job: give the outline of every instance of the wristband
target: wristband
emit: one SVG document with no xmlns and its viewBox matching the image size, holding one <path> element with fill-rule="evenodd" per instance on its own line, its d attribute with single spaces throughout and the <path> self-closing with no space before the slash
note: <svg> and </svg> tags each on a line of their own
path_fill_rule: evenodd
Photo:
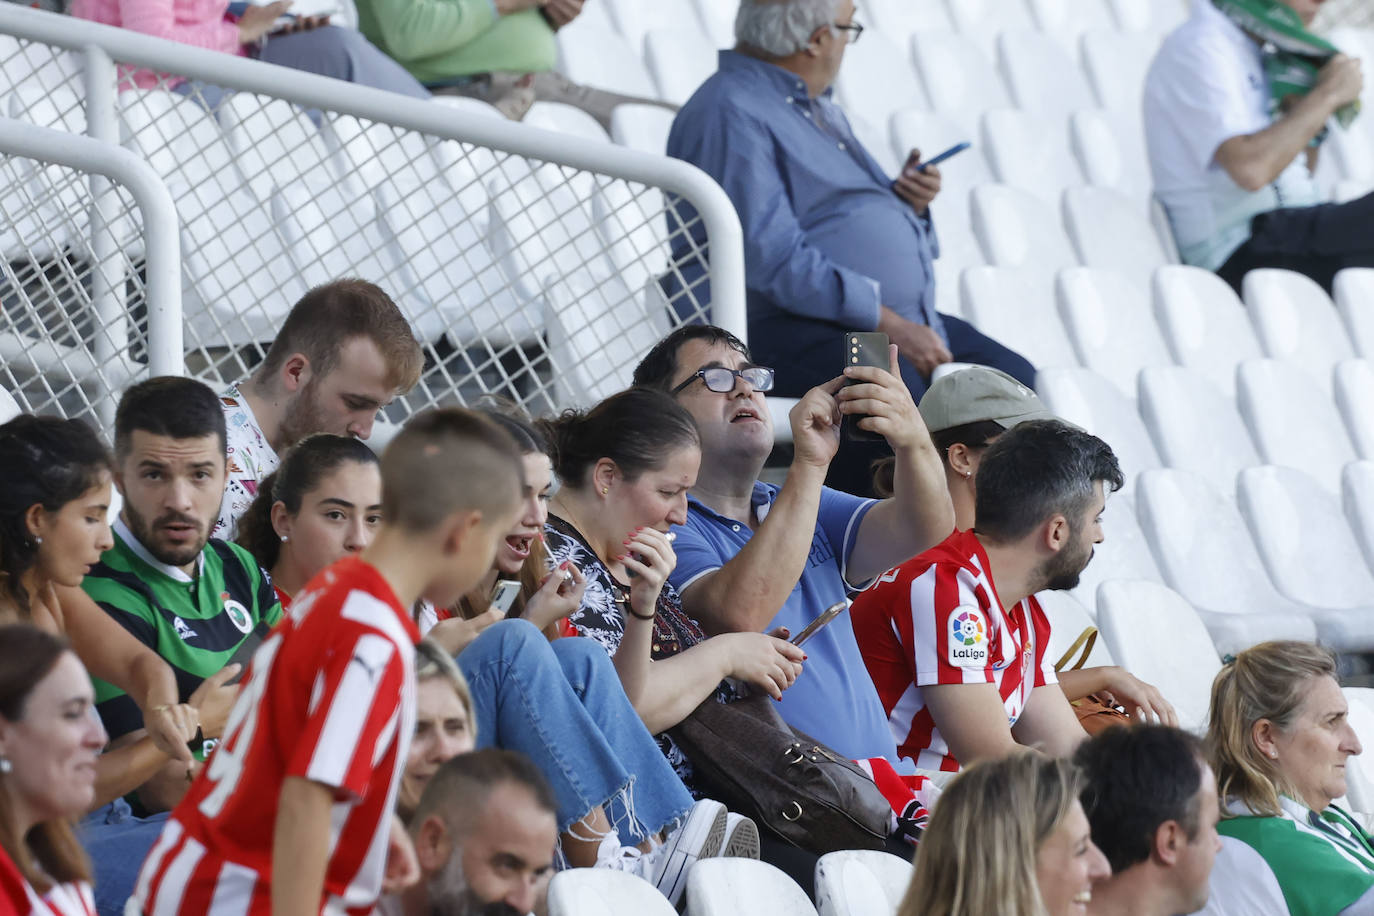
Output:
<svg viewBox="0 0 1374 916">
<path fill-rule="evenodd" d="M 644 615 L 637 612 L 631 603 L 627 601 L 625 604 L 626 609 L 629 614 L 635 618 L 644 621 L 653 621 L 657 615 L 653 614 Z"/>
</svg>

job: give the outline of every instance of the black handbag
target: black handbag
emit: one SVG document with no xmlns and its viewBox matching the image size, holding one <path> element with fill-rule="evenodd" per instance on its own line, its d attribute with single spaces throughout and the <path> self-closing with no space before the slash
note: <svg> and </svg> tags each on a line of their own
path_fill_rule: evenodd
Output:
<svg viewBox="0 0 1374 916">
<path fill-rule="evenodd" d="M 791 844 L 818 855 L 842 849 L 883 849 L 893 818 L 891 806 L 866 772 L 849 759 L 786 724 L 768 694 L 755 694 L 725 705 L 709 697 L 669 733 L 695 768 L 701 790 Z"/>
</svg>

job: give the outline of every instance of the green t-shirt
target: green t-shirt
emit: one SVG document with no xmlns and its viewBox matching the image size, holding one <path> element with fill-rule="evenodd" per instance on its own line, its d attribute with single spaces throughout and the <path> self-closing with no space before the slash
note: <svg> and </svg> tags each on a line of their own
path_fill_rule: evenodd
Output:
<svg viewBox="0 0 1374 916">
<path fill-rule="evenodd" d="M 83 589 L 116 621 L 169 664 L 175 673 L 181 701 L 186 702 L 201 682 L 233 661 L 247 662 L 251 652 L 283 614 L 270 580 L 250 554 L 239 546 L 212 538 L 200 556 L 198 574 L 193 578 L 154 559 L 119 520 L 114 526 L 115 542 L 83 581 Z M 93 677 L 98 711 L 112 739 L 143 727 L 141 713 L 134 701 L 117 687 Z"/>
<path fill-rule="evenodd" d="M 1253 848 L 1264 860 L 1277 880 L 1291 916 L 1336 916 L 1374 888 L 1374 839 L 1344 811 L 1333 805 L 1317 816 L 1302 804 L 1286 797 L 1280 797 L 1283 815 L 1279 817 L 1237 816 L 1222 819 L 1217 828 L 1221 835 L 1234 838 Z M 1232 804 L 1231 811 L 1243 810 Z"/>
<path fill-rule="evenodd" d="M 402 65 L 421 83 L 433 86 L 449 84 L 459 78 L 498 71 L 529 73 L 553 70 L 557 56 L 553 30 L 537 8 L 497 17 L 493 0 L 356 0 L 360 31 L 375 45 Z"/>
</svg>

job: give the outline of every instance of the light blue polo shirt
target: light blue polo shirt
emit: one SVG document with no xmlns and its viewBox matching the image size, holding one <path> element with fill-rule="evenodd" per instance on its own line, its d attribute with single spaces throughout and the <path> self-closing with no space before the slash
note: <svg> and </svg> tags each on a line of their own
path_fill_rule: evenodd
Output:
<svg viewBox="0 0 1374 916">
<path fill-rule="evenodd" d="M 803 648 L 808 656 L 802 675 L 784 694 L 779 710 L 789 724 L 852 759 L 882 757 L 898 765 L 896 747 L 881 704 L 856 643 L 849 617 L 845 612 L 809 639 Z M 861 521 L 876 502 L 823 487 L 811 551 L 803 575 L 767 629 L 786 626 L 794 635 L 828 607 L 867 583 L 846 583 L 845 568 L 856 541 Z M 687 524 L 673 528 L 677 536 L 673 546 L 679 560 L 670 580 L 680 593 L 701 576 L 716 570 L 737 555 L 754 533 L 750 527 L 720 515 L 690 496 Z M 756 481 L 752 496 L 753 511 L 760 522 L 765 518 L 780 488 Z M 909 763 L 898 767 L 903 772 L 911 770 Z"/>
</svg>

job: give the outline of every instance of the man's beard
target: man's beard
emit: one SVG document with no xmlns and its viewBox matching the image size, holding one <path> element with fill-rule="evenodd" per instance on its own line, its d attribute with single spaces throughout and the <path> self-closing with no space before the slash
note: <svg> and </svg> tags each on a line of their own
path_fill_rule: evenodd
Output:
<svg viewBox="0 0 1374 916">
<path fill-rule="evenodd" d="M 527 916 L 502 901 L 485 902 L 468 886 L 462 866 L 462 849 L 454 849 L 446 864 L 428 883 L 428 897 L 432 916 Z"/>
<path fill-rule="evenodd" d="M 1094 546 L 1089 542 L 1083 551 L 1071 554 L 1061 550 L 1041 567 L 1041 579 L 1045 583 L 1042 588 L 1036 590 L 1065 591 L 1078 587 L 1082 573 L 1094 555 Z"/>
<path fill-rule="evenodd" d="M 122 511 L 132 534 L 155 559 L 169 566 L 178 567 L 185 566 L 195 560 L 204 549 L 208 541 L 210 527 L 189 516 L 175 512 L 169 512 L 159 517 L 151 524 L 126 500 Z M 198 537 L 187 547 L 173 548 L 159 546 L 154 540 L 154 531 L 163 525 L 175 522 L 189 525 L 197 529 Z"/>
<path fill-rule="evenodd" d="M 317 387 L 315 379 L 311 379 L 286 405 L 280 425 L 280 433 L 283 449 L 288 447 L 311 435 L 319 433 L 331 433 L 339 435 L 346 435 L 346 431 L 325 429 L 325 422 L 317 402 Z"/>
</svg>

